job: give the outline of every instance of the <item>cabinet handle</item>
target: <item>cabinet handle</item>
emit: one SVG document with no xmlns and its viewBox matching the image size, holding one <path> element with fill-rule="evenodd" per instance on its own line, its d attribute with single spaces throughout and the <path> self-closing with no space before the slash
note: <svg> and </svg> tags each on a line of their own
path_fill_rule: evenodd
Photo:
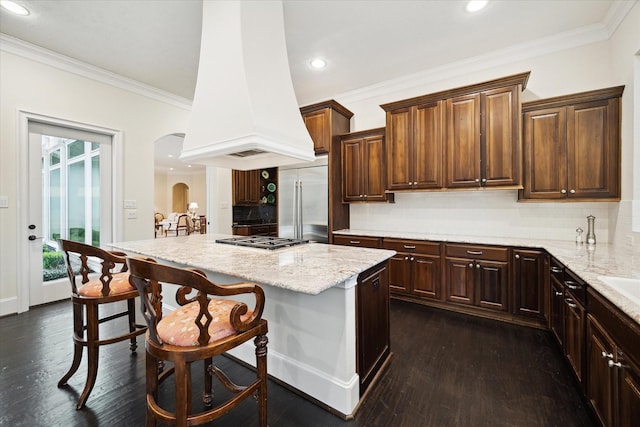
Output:
<svg viewBox="0 0 640 427">
<path fill-rule="evenodd" d="M 363 198 L 365 196 L 361 194 L 361 195 L 358 196 L 361 198 Z"/>
<path fill-rule="evenodd" d="M 411 256 L 410 261 L 414 261 L 415 259 L 416 258 L 412 257 Z"/>
<path fill-rule="evenodd" d="M 519 254 L 515 254 L 514 258 L 515 256 L 515 259 L 520 259 L 520 255 Z"/>
<path fill-rule="evenodd" d="M 362 242 L 355 240 L 350 240 L 350 244 L 359 244 Z"/>
<path fill-rule="evenodd" d="M 404 259 L 407 260 L 410 258 L 407 256 L 405 256 Z"/>
<path fill-rule="evenodd" d="M 551 271 L 554 273 L 561 273 L 563 272 L 562 268 L 556 267 L 551 267 Z"/>
<path fill-rule="evenodd" d="M 473 266 L 473 263 L 469 263 L 469 267 L 472 268 L 473 268 L 474 264 Z"/>
<path fill-rule="evenodd" d="M 573 189 L 572 188 L 569 192 L 572 194 L 575 194 L 577 192 Z"/>
<path fill-rule="evenodd" d="M 556 296 L 562 296 L 563 294 L 563 293 L 558 291 L 554 291 Z"/>
<path fill-rule="evenodd" d="M 484 177 L 482 180 L 483 183 L 486 183 L 487 181 L 486 177 L 485 179 Z"/>
<path fill-rule="evenodd" d="M 416 246 L 414 245 L 406 245 L 406 244 L 402 246 L 406 249 L 416 249 Z"/>
<path fill-rule="evenodd" d="M 482 255 L 483 253 L 483 251 L 478 251 L 466 250 L 467 254 L 472 255 Z"/>
<path fill-rule="evenodd" d="M 562 189 L 559 191 L 563 194 L 566 194 L 567 193 L 566 189 Z"/>
<path fill-rule="evenodd" d="M 565 301 L 567 305 L 571 308 L 576 308 L 577 306 L 570 298 L 566 298 Z"/>
<path fill-rule="evenodd" d="M 622 367 L 622 363 L 618 362 L 613 362 L 613 360 L 609 360 L 608 363 L 609 368 L 617 367 L 620 368 Z"/>
<path fill-rule="evenodd" d="M 577 290 L 581 288 L 581 286 L 575 284 L 575 282 L 571 281 L 565 281 L 564 283 L 568 288 L 573 290 Z"/>
<path fill-rule="evenodd" d="M 476 264 L 476 268 L 480 269 L 478 268 L 480 268 L 480 264 Z"/>
<path fill-rule="evenodd" d="M 479 177 L 478 179 L 477 177 L 475 180 L 476 183 L 479 183 L 480 181 Z"/>
<path fill-rule="evenodd" d="M 613 354 L 602 351 L 601 354 L 601 358 L 604 359 L 613 359 Z"/>
</svg>

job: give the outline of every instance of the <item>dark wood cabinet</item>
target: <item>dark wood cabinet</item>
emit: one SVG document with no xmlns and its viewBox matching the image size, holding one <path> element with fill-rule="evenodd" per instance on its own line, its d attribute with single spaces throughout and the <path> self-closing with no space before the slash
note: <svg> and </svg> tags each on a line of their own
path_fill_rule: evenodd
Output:
<svg viewBox="0 0 640 427">
<path fill-rule="evenodd" d="M 447 169 L 445 186 L 449 188 L 487 186 L 516 186 L 520 185 L 521 142 L 520 95 L 522 85 L 518 84 L 464 95 L 448 99 L 446 103 L 447 131 L 446 137 Z"/>
<path fill-rule="evenodd" d="M 440 243 L 434 242 L 385 238 L 382 244 L 383 249 L 396 250 L 396 255 L 389 260 L 389 286 L 392 293 L 413 295 L 434 300 L 440 300 L 442 283 L 441 276 L 441 266 Z"/>
<path fill-rule="evenodd" d="M 387 164 L 387 188 L 391 191 L 398 190 L 439 188 L 443 186 L 442 172 L 443 160 L 442 148 L 444 128 L 443 101 L 439 100 L 396 110 L 388 111 L 386 116 L 387 140 L 386 160 Z"/>
<path fill-rule="evenodd" d="M 532 317 L 538 319 L 544 319 L 545 315 L 545 302 L 544 297 L 549 277 L 549 263 L 548 256 L 545 251 L 526 249 L 514 249 L 512 259 L 512 278 L 511 282 L 514 296 L 513 301 L 513 315 Z"/>
<path fill-rule="evenodd" d="M 350 119 L 354 114 L 333 99 L 300 108 L 301 113 L 311 137 L 317 154 L 328 153 L 328 221 L 329 243 L 333 242 L 333 231 L 349 228 L 349 205 L 343 203 L 342 188 L 342 173 L 341 160 L 340 135 L 350 133 Z"/>
<path fill-rule="evenodd" d="M 328 154 L 331 150 L 333 136 L 348 133 L 350 128 L 350 119 L 353 115 L 353 113 L 337 102 L 333 100 L 327 101 L 303 107 L 300 110 L 307 129 L 314 143 L 314 147 L 316 154 Z"/>
<path fill-rule="evenodd" d="M 490 81 L 381 105 L 386 112 L 387 142 L 387 190 L 392 191 L 450 188 L 474 188 L 486 186 L 521 188 L 522 124 L 520 93 L 525 88 L 529 72 Z"/>
<path fill-rule="evenodd" d="M 349 235 L 335 235 L 333 244 L 340 245 L 359 247 L 374 248 L 381 248 L 381 238 L 377 237 L 372 237 Z"/>
<path fill-rule="evenodd" d="M 249 170 L 245 171 L 241 170 L 233 170 L 232 172 L 233 206 L 258 205 L 260 201 L 261 190 L 260 185 L 260 170 Z"/>
<path fill-rule="evenodd" d="M 593 289 L 588 290 L 588 310 L 586 330 L 586 351 L 587 367 L 586 396 L 600 424 L 605 427 L 627 427 L 636 426 L 640 417 L 640 326 L 614 306 Z"/>
<path fill-rule="evenodd" d="M 274 223 L 272 224 L 264 224 L 246 225 L 234 226 L 232 230 L 234 235 L 249 236 L 278 236 L 278 225 Z"/>
<path fill-rule="evenodd" d="M 504 248 L 484 246 L 446 244 L 445 271 L 445 299 L 450 302 L 469 305 L 499 311 L 508 311 L 508 282 L 509 276 L 508 249 Z"/>
<path fill-rule="evenodd" d="M 385 128 L 370 130 L 348 134 L 341 137 L 342 168 L 342 193 L 344 202 L 361 202 L 386 201 L 387 197 L 385 193 L 385 170 L 384 147 L 385 139 L 384 134 Z"/>
<path fill-rule="evenodd" d="M 549 303 L 549 312 L 548 326 L 562 349 L 564 345 L 564 266 L 554 258 L 550 258 L 550 263 L 549 284 L 550 282 Z"/>
<path fill-rule="evenodd" d="M 586 313 L 585 309 L 586 299 L 586 284 L 568 269 L 565 268 L 564 290 L 564 353 L 578 380 L 582 383 L 584 378 L 585 366 L 585 341 Z"/>
<path fill-rule="evenodd" d="M 519 194 L 520 200 L 620 200 L 620 104 L 624 86 L 534 101 L 523 104 L 524 187 Z"/>
<path fill-rule="evenodd" d="M 360 378 L 360 393 L 362 394 L 390 356 L 390 331 L 388 270 L 385 262 L 359 275 L 356 293 L 357 297 L 357 355 L 357 372 Z"/>
</svg>

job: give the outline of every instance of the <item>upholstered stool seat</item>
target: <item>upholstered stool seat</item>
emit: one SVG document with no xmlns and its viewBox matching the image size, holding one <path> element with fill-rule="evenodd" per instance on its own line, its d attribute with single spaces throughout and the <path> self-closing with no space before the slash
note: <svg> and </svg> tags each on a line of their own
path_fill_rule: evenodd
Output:
<svg viewBox="0 0 640 427">
<path fill-rule="evenodd" d="M 203 272 L 195 269 L 183 269 L 159 264 L 150 259 L 127 258 L 131 280 L 142 297 L 143 313 L 148 326 L 146 338 L 146 402 L 147 408 L 146 427 L 156 426 L 157 420 L 178 426 L 197 425 L 210 422 L 224 415 L 250 396 L 254 396 L 258 404 L 258 418 L 260 427 L 267 427 L 267 321 L 261 318 L 264 307 L 264 292 L 258 285 L 247 283 L 228 285 L 218 285 L 208 280 Z M 253 340 L 256 348 L 256 380 L 245 386 L 237 385 L 213 363 L 213 357 L 220 355 L 249 340 Z M 196 413 L 192 412 L 192 396 L 191 363 L 203 360 L 204 387 L 203 402 L 207 409 Z M 163 401 L 158 399 L 160 384 L 171 375 L 175 381 L 175 412 L 171 412 L 162 405 Z M 163 299 L 161 283 L 179 285 L 175 300 L 179 307 L 163 317 Z M 213 377 L 231 393 L 229 398 L 213 406 Z M 254 299 L 256 303 L 250 311 L 246 304 L 225 298 L 240 295 Z"/>
<path fill-rule="evenodd" d="M 83 390 L 78 399 L 76 409 L 83 408 L 95 384 L 98 372 L 99 346 L 130 340 L 130 349 L 134 354 L 137 347 L 136 336 L 146 333 L 146 326 L 135 324 L 135 299 L 140 294 L 130 282 L 124 253 L 108 251 L 87 244 L 61 239 L 59 241 L 60 249 L 65 255 L 67 271 L 71 286 L 71 298 L 73 306 L 73 331 L 74 353 L 71 367 L 58 383 L 58 387 L 63 387 L 79 368 L 84 347 L 87 347 L 87 379 Z M 106 338 L 100 338 L 100 325 L 125 316 L 128 317 L 128 327 L 123 332 L 116 332 Z M 99 319 L 98 306 L 117 302 L 126 302 L 126 309 Z M 81 277 L 80 285 L 76 283 L 77 276 Z M 119 266 L 120 271 L 114 271 Z"/>
</svg>

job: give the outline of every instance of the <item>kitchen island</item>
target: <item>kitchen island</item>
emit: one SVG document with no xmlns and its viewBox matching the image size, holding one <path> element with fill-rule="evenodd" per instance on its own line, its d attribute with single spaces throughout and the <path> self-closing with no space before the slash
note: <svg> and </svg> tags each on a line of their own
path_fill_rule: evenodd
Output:
<svg viewBox="0 0 640 427">
<path fill-rule="evenodd" d="M 232 237 L 227 235 L 206 234 L 185 236 L 169 239 L 157 239 L 115 243 L 110 246 L 133 256 L 142 255 L 170 265 L 198 268 L 205 271 L 211 280 L 220 284 L 248 281 L 261 285 L 265 293 L 265 308 L 263 316 L 269 323 L 268 372 L 271 376 L 300 391 L 338 415 L 348 418 L 355 412 L 362 392 L 390 356 L 388 333 L 388 292 L 386 262 L 396 252 L 387 250 L 357 248 L 311 243 L 274 250 L 240 247 L 216 243 L 216 239 Z M 253 366 L 255 362 L 253 343 L 246 343 L 228 353 Z M 167 294 L 163 301 L 169 305 L 176 299 Z M 166 287 L 167 293 L 175 292 L 175 287 Z"/>
</svg>

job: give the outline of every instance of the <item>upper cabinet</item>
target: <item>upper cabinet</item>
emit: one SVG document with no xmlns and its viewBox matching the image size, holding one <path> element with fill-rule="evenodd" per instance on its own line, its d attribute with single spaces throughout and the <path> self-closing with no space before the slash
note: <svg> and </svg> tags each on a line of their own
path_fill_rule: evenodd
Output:
<svg viewBox="0 0 640 427">
<path fill-rule="evenodd" d="M 418 105 L 402 108 L 388 112 L 386 117 L 387 141 L 386 159 L 387 163 L 387 189 L 391 191 L 399 190 L 439 188 L 443 187 L 442 172 L 443 115 L 443 101 L 439 100 Z"/>
<path fill-rule="evenodd" d="M 614 201 L 620 199 L 620 104 L 624 86 L 611 88 L 523 103 L 524 141 L 524 189 L 519 192 L 519 200 L 601 200 Z"/>
<path fill-rule="evenodd" d="M 260 170 L 248 170 L 246 171 L 233 169 L 232 174 L 233 205 L 236 206 L 259 205 L 260 201 Z"/>
<path fill-rule="evenodd" d="M 344 202 L 386 201 L 387 197 L 385 193 L 385 173 L 384 148 L 385 128 L 380 128 L 341 136 L 343 199 Z"/>
<path fill-rule="evenodd" d="M 333 136 L 348 133 L 350 129 L 350 119 L 353 115 L 353 113 L 337 102 L 333 100 L 327 101 L 303 107 L 300 109 L 306 126 L 313 141 L 316 154 L 324 154 L 329 153 L 331 149 Z"/>
<path fill-rule="evenodd" d="M 387 190 L 391 191 L 492 186 L 496 187 L 521 188 L 521 112 L 520 93 L 525 87 L 529 76 L 529 72 L 387 104 L 381 106 L 386 112 L 387 136 Z"/>
</svg>

